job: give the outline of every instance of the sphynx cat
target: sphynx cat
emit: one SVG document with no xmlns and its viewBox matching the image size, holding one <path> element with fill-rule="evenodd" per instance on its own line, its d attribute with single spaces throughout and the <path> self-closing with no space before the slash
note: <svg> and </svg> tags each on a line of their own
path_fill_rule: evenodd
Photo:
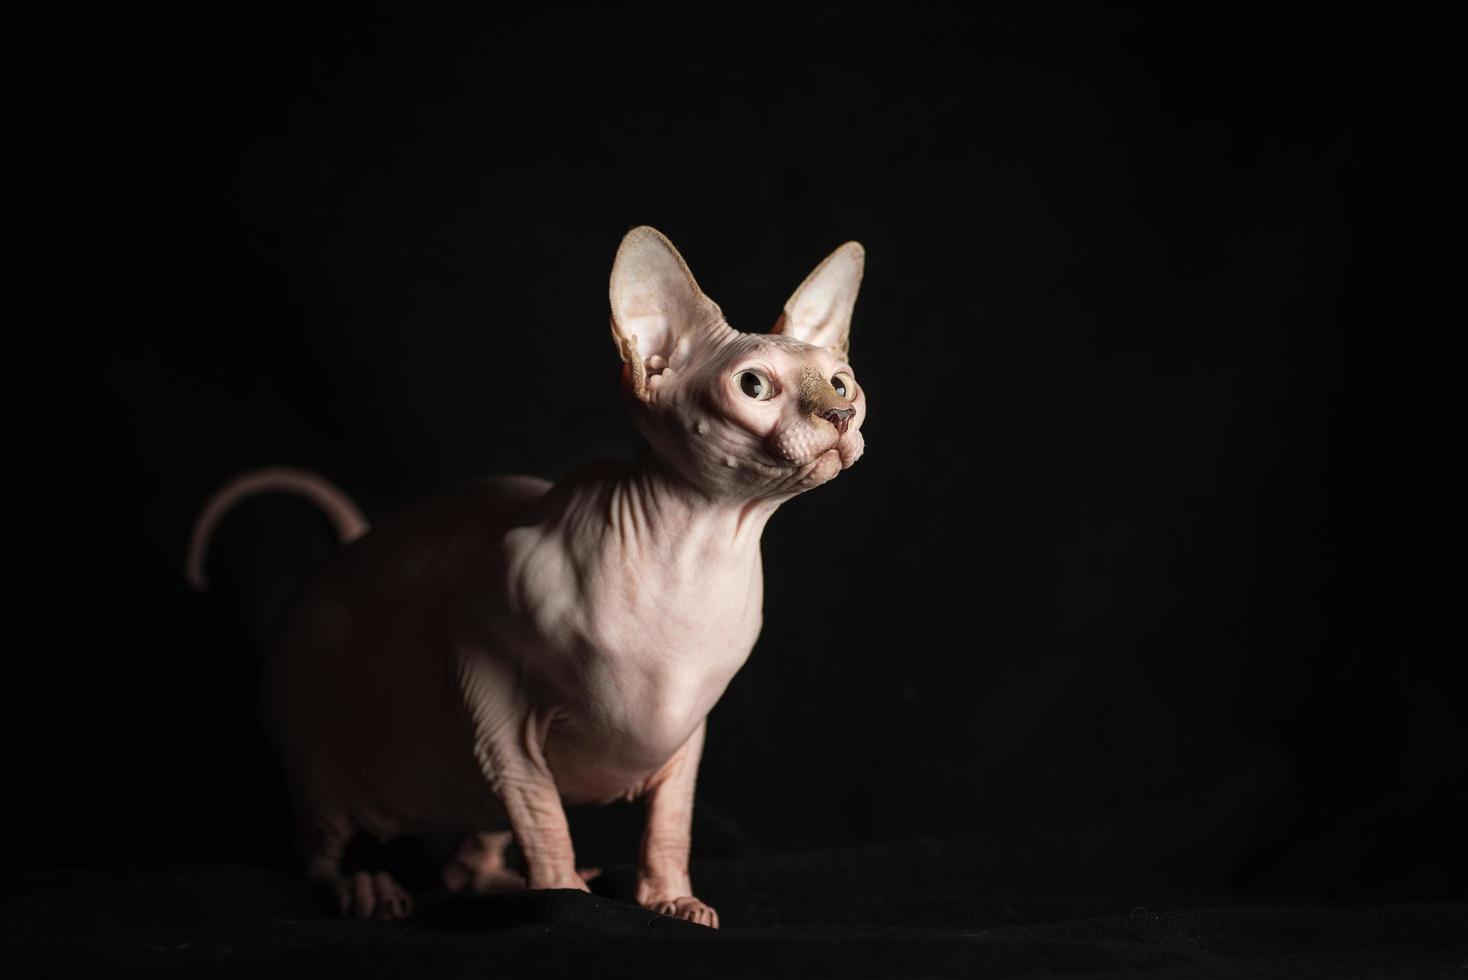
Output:
<svg viewBox="0 0 1468 980">
<path fill-rule="evenodd" d="M 307 579 L 288 611 L 262 678 L 261 719 L 286 773 L 308 878 L 325 890 L 343 914 L 398 920 L 412 911 L 408 893 L 385 872 L 342 874 L 342 852 L 354 834 L 464 833 L 465 841 L 442 874 L 450 890 L 588 889 L 575 860 L 564 805 L 646 800 L 636 899 L 649 909 L 717 928 L 717 914 L 693 894 L 688 867 L 695 781 L 709 712 L 752 650 L 762 622 L 761 532 L 780 503 L 832 479 L 862 456 L 866 399 L 848 362 L 848 334 L 865 255 L 855 241 L 840 246 L 795 290 L 770 334 L 733 330 L 667 238 L 648 226 L 627 233 L 616 254 L 610 281 L 611 328 L 633 417 L 646 442 L 633 462 L 593 462 L 555 484 L 527 476 L 492 477 L 427 502 L 372 532 L 351 500 L 323 479 L 302 471 L 269 468 L 239 477 L 216 493 L 197 520 L 188 563 L 189 580 L 202 590 L 208 537 L 221 516 L 242 498 L 268 490 L 300 493 L 323 507 L 346 546 Z M 523 878 L 504 859 L 512 836 L 524 858 Z"/>
</svg>

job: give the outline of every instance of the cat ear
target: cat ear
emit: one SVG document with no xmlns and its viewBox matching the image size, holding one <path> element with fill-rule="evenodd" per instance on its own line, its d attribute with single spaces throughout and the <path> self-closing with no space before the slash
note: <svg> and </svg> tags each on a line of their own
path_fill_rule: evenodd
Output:
<svg viewBox="0 0 1468 980">
<path fill-rule="evenodd" d="M 616 254 L 610 280 L 611 327 L 614 341 L 629 370 L 629 379 L 634 393 L 645 401 L 648 397 L 647 370 L 659 370 L 671 361 L 680 341 L 697 329 L 721 321 L 721 309 L 701 291 L 679 252 L 665 236 L 649 226 L 639 226 L 626 233 Z"/>
<path fill-rule="evenodd" d="M 864 268 L 864 249 L 858 242 L 850 241 L 840 246 L 818 265 L 794 292 L 784 306 L 784 311 L 771 332 L 786 335 L 815 346 L 829 348 L 844 356 L 848 354 L 850 322 Z"/>
</svg>

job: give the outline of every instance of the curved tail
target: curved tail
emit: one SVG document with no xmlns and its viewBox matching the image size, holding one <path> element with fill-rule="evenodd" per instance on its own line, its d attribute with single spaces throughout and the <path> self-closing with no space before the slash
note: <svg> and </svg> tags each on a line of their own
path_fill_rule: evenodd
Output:
<svg viewBox="0 0 1468 980">
<path fill-rule="evenodd" d="M 229 481 L 212 495 L 196 518 L 191 535 L 185 569 L 187 580 L 194 589 L 201 592 L 209 588 L 204 566 L 209 540 L 217 524 L 230 509 L 243 500 L 263 493 L 288 492 L 303 496 L 323 510 L 333 526 L 341 543 L 346 544 L 367 533 L 368 524 L 362 513 L 348 496 L 323 477 L 310 471 L 278 466 L 246 472 Z"/>
</svg>

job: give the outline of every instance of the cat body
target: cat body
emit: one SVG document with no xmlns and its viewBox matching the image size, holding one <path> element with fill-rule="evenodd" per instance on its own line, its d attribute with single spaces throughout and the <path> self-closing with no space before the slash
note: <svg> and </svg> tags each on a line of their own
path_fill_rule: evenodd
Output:
<svg viewBox="0 0 1468 980">
<path fill-rule="evenodd" d="M 716 913 L 693 895 L 687 867 L 694 785 L 708 713 L 749 654 L 760 631 L 763 584 L 759 540 L 766 522 L 782 501 L 832 478 L 861 455 L 865 400 L 846 361 L 847 333 L 862 266 L 861 248 L 851 242 L 834 252 L 797 290 L 772 334 L 743 334 L 728 326 L 665 237 L 645 226 L 629 232 L 617 254 L 611 284 L 613 337 L 623 358 L 626 395 L 647 444 L 631 463 L 590 463 L 554 485 L 531 477 L 488 478 L 430 500 L 367 534 L 350 501 L 318 477 L 285 470 L 248 475 L 215 496 L 196 531 L 190 573 L 202 584 L 202 554 L 213 522 L 241 495 L 279 487 L 304 493 L 321 503 L 349 543 L 306 581 L 288 611 L 262 680 L 261 718 L 287 775 L 309 878 L 330 889 L 343 912 L 389 919 L 409 914 L 411 898 L 387 874 L 341 874 L 341 853 L 359 830 L 384 838 L 415 832 L 454 831 L 468 836 L 443 876 L 450 888 L 586 888 L 577 868 L 563 806 L 641 798 L 648 804 L 636 897 L 645 907 L 715 926 Z M 504 850 L 513 835 L 525 859 L 524 879 L 505 865 Z"/>
</svg>

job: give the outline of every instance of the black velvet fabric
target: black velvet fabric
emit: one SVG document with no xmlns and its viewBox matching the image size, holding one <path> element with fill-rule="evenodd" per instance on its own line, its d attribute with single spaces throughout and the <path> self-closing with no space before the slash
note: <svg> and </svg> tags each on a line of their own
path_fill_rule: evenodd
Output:
<svg viewBox="0 0 1468 980">
<path fill-rule="evenodd" d="M 414 918 L 405 923 L 363 922 L 325 915 L 304 883 L 284 871 L 263 867 L 202 865 L 31 873 L 7 878 L 0 902 L 10 976 L 137 972 L 214 976 L 493 977 L 536 976 L 623 977 L 902 977 L 1086 975 L 1098 976 L 1461 977 L 1468 966 L 1468 903 L 1381 904 L 1319 903 L 1276 896 L 1205 896 L 1154 892 L 1018 894 L 992 890 L 984 869 L 1003 859 L 1001 841 L 931 841 L 697 863 L 698 892 L 721 910 L 724 927 L 717 932 L 647 912 L 631 902 L 631 868 L 609 868 L 589 895 L 563 890 L 464 897 L 422 890 Z"/>
</svg>

